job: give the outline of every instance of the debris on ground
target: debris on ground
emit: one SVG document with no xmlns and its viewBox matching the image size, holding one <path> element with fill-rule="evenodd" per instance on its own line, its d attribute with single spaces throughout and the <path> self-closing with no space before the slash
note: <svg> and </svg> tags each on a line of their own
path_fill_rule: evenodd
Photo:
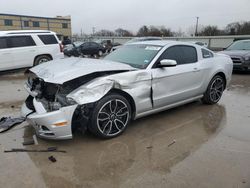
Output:
<svg viewBox="0 0 250 188">
<path fill-rule="evenodd" d="M 2 133 L 10 129 L 19 124 L 20 124 L 25 121 L 26 118 L 24 117 L 19 117 L 15 118 L 9 117 L 2 117 L 0 120 L 0 133 Z"/>
<path fill-rule="evenodd" d="M 32 137 L 35 143 L 35 145 L 38 145 L 38 141 L 36 135 L 34 133 L 33 137 Z"/>
<path fill-rule="evenodd" d="M 167 146 L 169 147 L 177 142 L 175 141 L 177 140 L 174 140 Z"/>
<path fill-rule="evenodd" d="M 36 142 L 32 139 L 28 140 L 26 140 L 22 143 L 24 146 L 29 145 L 34 145 L 35 143 Z"/>
<path fill-rule="evenodd" d="M 51 151 L 56 151 L 57 149 L 57 147 L 48 147 L 48 149 L 46 150 Z"/>
<path fill-rule="evenodd" d="M 47 158 L 52 162 L 56 162 L 57 161 L 55 157 L 54 156 L 51 156 Z"/>
<path fill-rule="evenodd" d="M 24 117 L 20 116 L 21 117 L 4 117 L 0 118 L 0 133 L 2 133 L 8 130 L 9 130 L 15 126 L 19 124 L 20 124 L 25 121 L 28 116 L 33 113 L 35 112 L 33 111 L 31 112 Z M 16 107 L 12 105 L 11 108 L 12 108 Z"/>
<path fill-rule="evenodd" d="M 10 150 L 6 150 L 4 151 L 5 153 L 18 152 L 55 152 L 66 153 L 66 151 L 62 150 L 58 150 L 57 147 L 49 147 L 49 148 L 42 150 L 30 149 L 18 148 L 14 148 Z"/>
<path fill-rule="evenodd" d="M 154 148 L 152 147 L 154 146 L 148 146 L 145 148 L 150 149 Z"/>
</svg>

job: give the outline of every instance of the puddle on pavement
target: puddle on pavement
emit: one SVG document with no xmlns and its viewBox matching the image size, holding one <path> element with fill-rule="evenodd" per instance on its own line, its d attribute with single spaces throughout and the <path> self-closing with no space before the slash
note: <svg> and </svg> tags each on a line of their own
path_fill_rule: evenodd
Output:
<svg viewBox="0 0 250 188">
<path fill-rule="evenodd" d="M 215 135 L 221 130 L 225 123 L 226 112 L 224 107 L 220 105 L 208 106 L 204 106 L 197 102 L 182 107 L 134 121 L 123 135 L 117 138 L 109 140 L 100 140 L 88 134 L 84 136 L 76 134 L 73 140 L 65 141 L 49 141 L 38 139 L 39 145 L 27 146 L 26 149 L 43 149 L 51 146 L 55 146 L 68 152 L 65 154 L 52 153 L 58 161 L 52 165 L 47 158 L 48 154 L 32 153 L 27 154 L 40 171 L 45 183 L 51 187 L 58 186 L 62 186 L 81 185 L 85 186 L 96 185 L 103 185 L 117 187 L 126 179 L 140 177 L 140 175 L 146 171 L 151 171 L 162 174 L 166 174 L 171 171 L 171 167 L 183 160 L 210 138 Z M 26 128 L 23 135 L 30 135 L 30 128 Z M 175 143 L 169 146 L 174 139 Z"/>
</svg>

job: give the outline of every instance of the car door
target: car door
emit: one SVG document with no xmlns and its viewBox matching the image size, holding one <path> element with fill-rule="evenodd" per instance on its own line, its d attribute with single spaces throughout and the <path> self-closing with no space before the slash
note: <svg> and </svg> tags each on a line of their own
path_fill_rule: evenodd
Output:
<svg viewBox="0 0 250 188">
<path fill-rule="evenodd" d="M 91 54 L 94 54 L 92 55 L 97 54 L 98 54 L 99 49 L 99 45 L 97 43 L 91 42 L 90 45 L 91 50 Z"/>
<path fill-rule="evenodd" d="M 7 37 L 0 37 L 0 71 L 11 69 L 13 68 L 13 52 L 9 47 L 8 49 Z"/>
<path fill-rule="evenodd" d="M 87 43 L 83 43 L 80 47 L 81 47 L 81 53 L 85 55 L 90 55 L 90 43 L 89 42 L 85 42 Z"/>
<path fill-rule="evenodd" d="M 172 104 L 193 97 L 197 96 L 199 92 L 199 88 L 201 87 L 201 81 L 202 75 L 199 69 L 198 57 L 196 48 L 192 46 L 182 45 L 176 45 L 168 48 L 163 53 L 157 61 L 158 62 L 164 59 L 176 60 L 177 64 L 176 66 L 172 67 L 157 68 L 157 62 L 152 70 L 152 81 L 153 99 L 154 107 L 157 108 Z"/>
<path fill-rule="evenodd" d="M 12 36 L 8 38 L 8 44 L 11 49 L 13 53 L 13 68 L 19 68 L 33 66 L 35 56 L 36 52 L 36 45 L 34 41 L 31 36 Z"/>
</svg>

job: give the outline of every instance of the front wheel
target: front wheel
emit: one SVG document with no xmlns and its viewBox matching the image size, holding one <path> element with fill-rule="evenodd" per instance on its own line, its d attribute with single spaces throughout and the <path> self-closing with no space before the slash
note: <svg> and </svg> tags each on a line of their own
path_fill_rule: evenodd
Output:
<svg viewBox="0 0 250 188">
<path fill-rule="evenodd" d="M 99 101 L 97 103 L 95 107 L 94 106 L 93 114 L 90 121 L 89 130 L 94 134 L 99 137 L 104 138 L 112 138 L 122 134 L 128 125 L 130 121 L 131 117 L 131 107 L 128 101 L 122 96 L 118 94 L 111 94 L 106 96 Z"/>
<path fill-rule="evenodd" d="M 203 96 L 202 101 L 205 104 L 213 104 L 217 103 L 220 99 L 222 95 L 225 88 L 225 80 L 219 75 L 215 75 L 210 82 L 206 91 Z"/>
</svg>

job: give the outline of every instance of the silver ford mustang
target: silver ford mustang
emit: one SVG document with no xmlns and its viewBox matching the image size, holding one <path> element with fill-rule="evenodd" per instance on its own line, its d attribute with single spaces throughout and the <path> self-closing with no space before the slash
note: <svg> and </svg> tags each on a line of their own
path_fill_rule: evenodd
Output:
<svg viewBox="0 0 250 188">
<path fill-rule="evenodd" d="M 70 139 L 74 130 L 88 130 L 99 137 L 106 138 L 111 138 L 119 135 L 124 132 L 130 121 L 138 118 L 201 99 L 204 104 L 216 104 L 220 99 L 223 92 L 230 81 L 232 73 L 232 60 L 226 55 L 220 54 L 216 54 L 205 48 L 195 44 L 172 41 L 146 41 L 125 45 L 111 53 L 102 60 L 82 58 L 70 58 L 54 60 L 37 66 L 30 69 L 30 74 L 28 80 L 25 85 L 29 95 L 22 107 L 22 114 L 27 117 L 27 121 L 34 127 L 38 136 L 50 139 Z"/>
</svg>

